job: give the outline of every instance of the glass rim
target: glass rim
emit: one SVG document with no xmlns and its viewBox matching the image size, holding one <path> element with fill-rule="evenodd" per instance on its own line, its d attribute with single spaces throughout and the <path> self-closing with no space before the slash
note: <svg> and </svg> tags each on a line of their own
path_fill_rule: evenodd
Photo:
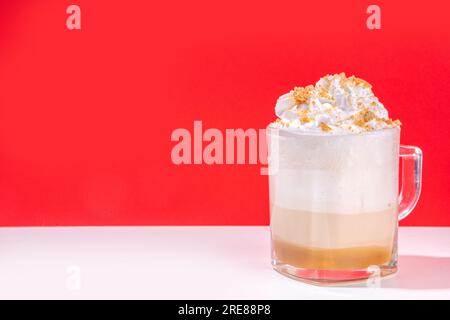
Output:
<svg viewBox="0 0 450 320">
<path fill-rule="evenodd" d="M 356 136 L 368 136 L 388 134 L 392 134 L 397 131 L 400 132 L 401 130 L 400 126 L 388 128 L 384 128 L 370 131 L 356 132 L 345 132 L 331 133 L 316 131 L 306 131 L 299 128 L 274 128 L 269 124 L 266 128 L 267 131 L 273 130 L 277 130 L 283 132 L 294 134 L 299 136 L 328 137 Z"/>
</svg>

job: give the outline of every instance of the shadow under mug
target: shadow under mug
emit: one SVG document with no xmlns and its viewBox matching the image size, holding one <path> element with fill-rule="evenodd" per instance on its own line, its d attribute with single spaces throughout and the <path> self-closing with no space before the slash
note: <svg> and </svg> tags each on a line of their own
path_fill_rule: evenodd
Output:
<svg viewBox="0 0 450 320">
<path fill-rule="evenodd" d="M 287 276 L 316 284 L 334 284 L 359 281 L 376 276 L 386 276 L 397 272 L 397 241 L 398 221 L 406 217 L 415 207 L 421 191 L 422 153 L 418 147 L 400 145 L 400 128 L 392 128 L 357 134 L 341 134 L 307 133 L 292 129 L 277 129 L 268 127 L 270 216 L 272 263 L 274 269 Z M 399 193 L 399 158 L 402 159 L 402 182 Z"/>
</svg>

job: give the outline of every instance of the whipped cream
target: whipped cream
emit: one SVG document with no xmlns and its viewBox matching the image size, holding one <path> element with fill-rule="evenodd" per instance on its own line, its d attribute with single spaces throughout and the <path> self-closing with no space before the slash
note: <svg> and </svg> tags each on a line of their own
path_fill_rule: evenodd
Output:
<svg viewBox="0 0 450 320">
<path fill-rule="evenodd" d="M 345 73 L 323 76 L 314 86 L 296 87 L 290 92 L 279 97 L 276 104 L 275 111 L 278 119 L 269 125 L 273 128 L 293 128 L 308 132 L 345 133 L 358 133 L 400 126 L 400 121 L 390 119 L 387 111 L 383 105 L 373 93 L 370 84 L 364 80 L 353 76 L 347 77 Z"/>
</svg>

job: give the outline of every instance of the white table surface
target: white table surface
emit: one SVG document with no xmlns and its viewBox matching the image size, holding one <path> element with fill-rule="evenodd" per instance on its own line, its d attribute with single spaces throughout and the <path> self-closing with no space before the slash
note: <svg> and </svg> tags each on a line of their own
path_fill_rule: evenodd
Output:
<svg viewBox="0 0 450 320">
<path fill-rule="evenodd" d="M 213 299 L 437 299 L 450 299 L 450 228 L 401 228 L 399 235 L 400 272 L 394 277 L 381 282 L 381 288 L 369 288 L 365 286 L 343 287 L 318 287 L 302 283 L 280 275 L 271 268 L 269 253 L 269 227 L 100 227 L 78 228 L 0 228 L 0 299 L 26 298 L 39 299 Z"/>
</svg>

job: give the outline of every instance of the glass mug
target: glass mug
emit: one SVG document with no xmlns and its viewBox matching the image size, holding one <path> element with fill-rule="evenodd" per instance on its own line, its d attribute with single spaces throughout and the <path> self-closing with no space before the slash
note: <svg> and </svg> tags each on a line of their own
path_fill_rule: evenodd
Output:
<svg viewBox="0 0 450 320">
<path fill-rule="evenodd" d="M 268 127 L 267 132 L 269 155 L 269 187 L 272 264 L 275 270 L 285 275 L 314 284 L 335 284 L 364 280 L 375 275 L 386 276 L 397 272 L 397 241 L 398 221 L 406 217 L 414 208 L 419 198 L 421 187 L 422 153 L 418 147 L 400 146 L 400 128 L 392 128 L 355 134 L 343 134 L 307 133 L 292 129 Z M 399 196 L 399 156 L 402 160 L 402 185 Z"/>
</svg>

